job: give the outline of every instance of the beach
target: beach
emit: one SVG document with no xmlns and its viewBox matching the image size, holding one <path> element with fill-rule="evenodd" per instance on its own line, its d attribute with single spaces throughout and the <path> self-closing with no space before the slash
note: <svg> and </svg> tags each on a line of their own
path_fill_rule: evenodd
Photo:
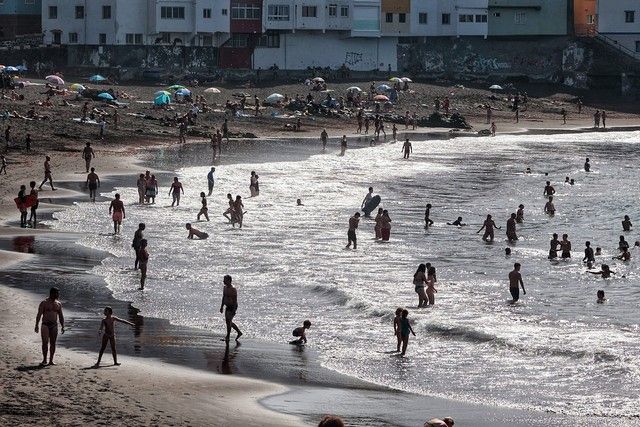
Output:
<svg viewBox="0 0 640 427">
<path fill-rule="evenodd" d="M 79 150 L 88 137 L 69 143 L 54 158 L 54 179 L 61 181 L 61 190 L 41 192 L 44 225 L 38 229 L 17 229 L 16 210 L 9 205 L 19 183 L 27 183 L 39 168 L 40 156 L 14 153 L 21 160 L 2 185 L 2 258 L 1 295 L 14 303 L 2 311 L 3 341 L 1 376 L 14 386 L 2 388 L 6 403 L 0 412 L 3 424 L 34 424 L 54 418 L 63 425 L 93 422 L 102 417 L 129 419 L 136 425 L 314 425 L 323 413 L 336 412 L 354 425 L 417 425 L 430 417 L 452 415 L 460 426 L 534 426 L 557 422 L 585 425 L 614 425 L 614 417 L 622 417 L 624 426 L 635 426 L 633 408 L 611 400 L 612 411 L 582 407 L 589 394 L 575 396 L 572 409 L 532 393 L 529 387 L 520 395 L 523 405 L 515 405 L 499 393 L 484 391 L 470 352 L 481 358 L 486 369 L 493 369 L 495 345 L 509 349 L 499 357 L 510 357 L 515 338 L 502 336 L 506 320 L 515 315 L 521 325 L 555 321 L 552 312 L 530 313 L 535 305 L 547 306 L 571 296 L 546 294 L 513 312 L 490 301 L 501 297 L 493 277 L 512 262 L 503 258 L 497 263 L 455 274 L 460 265 L 439 256 L 461 242 L 436 231 L 434 237 L 450 247 L 415 247 L 425 197 L 441 200 L 438 227 L 461 211 L 466 219 L 487 211 L 498 211 L 524 197 L 533 201 L 551 143 L 568 152 L 544 167 L 552 171 L 555 184 L 566 175 L 577 176 L 580 185 L 590 179 L 579 175 L 580 159 L 585 153 L 615 161 L 607 176 L 634 154 L 634 115 L 623 111 L 613 122 L 619 128 L 603 137 L 588 131 L 590 119 L 576 120 L 568 130 L 549 125 L 549 120 L 524 124 L 499 124 L 501 131 L 512 133 L 495 139 L 473 138 L 471 133 L 452 140 L 448 129 L 407 132 L 414 141 L 414 164 L 399 164 L 400 145 L 388 140 L 370 148 L 368 138 L 355 136 L 342 121 L 314 123 L 314 130 L 293 134 L 275 129 L 272 120 L 250 129 L 262 137 L 234 141 L 216 164 L 219 190 L 210 202 L 212 224 L 197 224 L 215 236 L 206 243 L 215 245 L 215 259 L 204 242 L 184 242 L 183 223 L 197 213 L 197 196 L 210 163 L 210 153 L 203 139 L 193 138 L 181 148 L 160 134 L 136 144 L 116 140 L 95 144 L 97 164 L 103 183 L 96 206 L 88 203 L 82 184 L 85 176 Z M 381 284 L 398 282 L 398 270 L 378 271 L 379 264 L 400 258 L 401 273 L 411 277 L 417 260 L 437 259 L 446 284 L 441 303 L 459 316 L 466 311 L 455 300 L 456 293 L 500 312 L 496 318 L 488 318 L 482 334 L 469 326 L 469 319 L 480 315 L 474 308 L 460 318 L 437 323 L 431 314 L 422 314 L 419 321 L 433 345 L 418 340 L 421 354 L 430 345 L 448 349 L 449 355 L 433 357 L 417 354 L 400 364 L 385 353 L 388 337 L 378 334 L 378 325 L 388 325 L 395 293 Z M 344 223 L 370 185 L 383 192 L 394 215 L 394 245 L 375 245 L 364 240 L 364 254 L 335 252 L 342 244 Z M 72 327 L 60 343 L 58 366 L 35 370 L 40 346 L 31 326 L 38 302 L 51 284 L 60 284 Z M 223 326 L 216 313 L 221 277 L 231 264 L 246 298 L 239 321 L 251 327 L 252 336 L 229 352 L 220 340 Z M 90 370 L 97 353 L 96 331 L 103 305 L 110 304 L 119 316 L 144 320 L 144 328 L 119 332 L 123 366 Z M 165 193 L 159 207 L 134 207 L 136 176 L 147 168 L 158 174 L 164 187 L 174 173 L 188 188 L 180 209 L 168 209 Z M 133 290 L 129 241 L 135 223 L 147 220 L 151 244 L 175 248 L 173 255 L 152 246 L 152 290 L 142 295 Z M 261 197 L 245 201 L 249 212 L 244 236 L 220 223 L 224 192 L 243 193 L 248 185 L 248 172 L 257 168 L 265 185 Z M 106 202 L 116 190 L 127 200 L 128 218 L 122 240 L 110 237 Z M 348 133 L 351 147 L 345 159 L 336 157 L 337 144 L 333 138 L 326 156 L 319 153 L 319 127 L 329 124 Z M 300 353 L 284 345 L 291 330 L 304 317 L 314 317 L 313 344 Z M 56 398 L 58 412 L 44 416 L 24 396 L 47 394 L 62 381 L 65 394 Z M 529 356 L 528 341 L 514 351 L 526 354 L 527 369 L 540 362 L 536 356 L 564 357 L 563 348 L 537 348 Z M 354 265 L 367 272 L 377 271 L 378 292 L 371 294 L 362 281 L 347 275 Z M 517 256 L 536 257 L 546 242 L 540 242 L 530 234 Z M 500 192 L 497 182 L 509 189 L 492 202 L 469 195 L 479 190 Z M 613 211 L 632 204 L 634 190 L 624 187 Z M 563 283 L 578 275 L 577 265 L 543 273 L 564 276 Z M 596 360 L 619 360 L 618 355 L 598 351 L 604 343 L 593 340 Z M 595 189 L 580 188 L 582 198 L 596 197 L 607 189 L 594 183 Z M 368 334 L 350 335 L 367 322 L 375 326 Z M 462 253 L 460 262 L 476 264 L 477 254 Z M 534 165 L 536 179 L 521 176 L 526 165 Z M 397 301 L 415 311 L 411 293 Z M 505 378 L 518 378 L 517 367 L 506 366 Z M 540 334 L 541 330 L 517 328 L 513 334 Z M 558 219 L 565 229 L 575 219 L 561 214 Z M 625 328 L 633 330 L 634 320 L 615 318 Z M 466 372 L 470 382 L 455 384 L 456 375 Z M 314 266 L 309 277 L 301 267 L 314 258 Z M 313 213 L 324 211 L 329 223 L 316 221 Z M 305 202 L 303 214 L 293 205 L 297 196 Z M 283 217 L 295 218 L 300 228 L 288 227 Z M 425 378 L 420 377 L 419 366 L 431 366 Z M 580 347 L 567 357 L 585 358 Z M 513 179 L 529 179 L 526 191 Z M 614 300 L 627 290 L 611 288 Z M 468 294 L 469 282 L 483 290 Z M 393 371 L 401 377 L 370 375 Z M 559 199 L 572 203 L 568 189 Z M 623 352 L 635 356 L 637 349 L 631 345 Z M 349 333 L 334 334 L 337 323 Z M 450 390 L 439 388 L 449 376 Z M 168 291 L 170 285 L 181 290 L 177 295 Z M 467 161 L 467 172 L 455 168 Z M 599 236 L 614 232 L 605 226 Z M 548 340 L 559 331 L 550 327 Z M 558 395 L 576 390 L 559 388 Z M 174 262 L 172 275 L 164 267 Z M 536 211 L 533 222 L 544 221 Z M 479 113 L 474 128 L 482 127 Z M 546 237 L 547 228 L 535 228 Z M 373 177 L 371 170 L 386 171 Z"/>
</svg>

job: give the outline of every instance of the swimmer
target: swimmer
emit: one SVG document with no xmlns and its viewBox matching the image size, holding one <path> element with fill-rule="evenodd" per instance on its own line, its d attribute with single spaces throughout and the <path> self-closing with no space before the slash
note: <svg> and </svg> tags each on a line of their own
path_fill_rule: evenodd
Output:
<svg viewBox="0 0 640 427">
<path fill-rule="evenodd" d="M 632 226 L 632 224 L 628 215 L 626 215 L 625 214 L 624 219 L 622 222 L 623 231 L 630 231 Z"/>
<path fill-rule="evenodd" d="M 304 205 L 301 200 L 301 199 L 298 198 L 296 202 L 296 205 L 299 206 L 304 206 Z"/>
<path fill-rule="evenodd" d="M 208 234 L 206 232 L 202 232 L 193 227 L 190 223 L 186 223 L 186 228 L 189 232 L 188 236 L 186 237 L 189 239 L 194 239 L 194 236 L 201 240 L 206 239 L 208 238 Z"/>
<path fill-rule="evenodd" d="M 514 270 L 511 271 L 508 276 L 509 280 L 509 289 L 511 294 L 513 298 L 512 303 L 516 303 L 519 299 L 519 286 L 522 286 L 523 294 L 526 295 L 526 291 L 525 289 L 520 271 L 521 265 L 520 263 L 514 263 Z"/>
<path fill-rule="evenodd" d="M 604 290 L 598 290 L 597 293 L 597 303 L 602 304 L 606 302 L 607 300 L 606 296 L 605 298 L 605 294 Z"/>
<path fill-rule="evenodd" d="M 585 262 L 591 262 L 591 263 L 595 262 L 595 258 L 593 248 L 591 248 L 591 244 L 590 241 L 586 241 L 585 244 L 585 252 L 584 250 L 585 255 L 582 261 Z"/>
<path fill-rule="evenodd" d="M 428 229 L 428 227 L 433 225 L 434 223 L 430 218 L 430 210 L 432 206 L 429 202 L 427 205 L 426 203 L 425 216 L 425 229 Z"/>
<path fill-rule="evenodd" d="M 462 222 L 462 217 L 458 217 L 455 221 L 451 222 L 452 223 L 447 222 L 447 225 L 456 226 L 463 227 L 461 226 L 466 226 L 467 224 Z"/>
<path fill-rule="evenodd" d="M 544 207 L 544 212 L 549 215 L 551 216 L 555 215 L 555 207 L 553 203 L 553 198 L 554 197 L 550 196 L 547 202 Z"/>
<path fill-rule="evenodd" d="M 612 273 L 613 274 L 617 274 L 615 272 L 610 270 L 609 266 L 606 264 L 602 264 L 601 269 L 601 271 L 588 271 L 588 273 L 596 275 L 601 275 L 603 279 L 604 278 L 610 278 Z"/>
<path fill-rule="evenodd" d="M 627 250 L 629 249 L 629 245 L 626 241 L 624 237 L 625 236 L 620 236 L 619 241 L 619 245 L 618 247 L 619 251 L 624 252 L 622 251 Z"/>
<path fill-rule="evenodd" d="M 530 167 L 527 167 L 525 173 L 527 174 L 531 174 L 532 172 Z"/>
<path fill-rule="evenodd" d="M 100 326 L 99 333 L 102 334 L 102 344 L 99 353 L 98 359 L 94 367 L 98 369 L 104 352 L 108 343 L 110 343 L 115 367 L 120 365 L 117 360 L 115 329 L 115 322 L 119 322 L 127 324 L 131 326 L 136 326 L 132 322 L 113 316 L 113 311 L 111 307 L 105 307 L 104 312 L 105 317 L 102 321 Z"/>
<path fill-rule="evenodd" d="M 398 307 L 395 312 L 395 316 L 393 321 L 394 333 L 397 339 L 397 352 L 400 352 L 401 350 L 402 339 L 400 325 L 401 316 L 403 309 L 400 307 Z"/>
<path fill-rule="evenodd" d="M 558 247 L 560 244 L 557 233 L 553 233 L 552 238 L 550 242 L 550 248 L 549 252 L 548 259 L 553 259 L 557 258 Z"/>
<path fill-rule="evenodd" d="M 492 242 L 494 239 L 494 228 L 501 229 L 501 227 L 497 226 L 493 220 L 491 215 L 487 215 L 487 217 L 482 226 L 477 232 L 477 234 L 481 232 L 484 228 L 485 232 L 483 235 L 482 240 Z"/>
<path fill-rule="evenodd" d="M 561 252 L 561 256 L 563 259 L 570 258 L 571 256 L 571 243 L 568 239 L 568 235 L 567 234 L 563 234 L 562 241 L 560 241 Z"/>
<path fill-rule="evenodd" d="M 575 183 L 574 179 L 571 179 L 569 183 L 571 186 L 575 185 Z"/>
<path fill-rule="evenodd" d="M 197 215 L 197 220 L 200 221 L 200 217 L 203 216 L 205 217 L 207 221 L 209 221 L 207 204 L 207 200 L 204 192 L 201 192 L 200 194 L 202 206 L 198 214 Z"/>
<path fill-rule="evenodd" d="M 590 162 L 589 158 L 586 158 L 586 160 L 584 164 L 584 169 L 586 172 L 590 172 Z"/>
<path fill-rule="evenodd" d="M 599 256 L 602 255 L 602 251 L 600 247 L 596 247 L 595 256 Z"/>
<path fill-rule="evenodd" d="M 522 204 L 520 204 L 516 213 L 516 223 L 523 223 L 524 221 L 524 205 Z"/>
<path fill-rule="evenodd" d="M 625 248 L 622 253 L 619 256 L 612 258 L 624 261 L 626 262 L 631 260 L 631 255 L 628 248 Z"/>
<path fill-rule="evenodd" d="M 425 286 L 427 283 L 427 279 L 426 274 L 427 270 L 425 264 L 420 264 L 414 274 L 413 278 L 414 290 L 418 294 L 419 300 L 418 308 L 428 305 L 428 297 L 425 291 Z"/>
<path fill-rule="evenodd" d="M 518 237 L 516 233 L 516 213 L 512 213 L 510 218 L 507 221 L 506 230 L 506 234 L 509 242 L 516 241 L 518 240 Z"/>
<path fill-rule="evenodd" d="M 570 179 L 567 175 L 565 178 L 565 180 L 564 184 L 568 184 L 570 183 Z"/>
<path fill-rule="evenodd" d="M 300 339 L 290 342 L 293 344 L 301 345 L 307 343 L 306 332 L 306 330 L 310 328 L 311 327 L 311 323 L 309 320 L 305 320 L 302 327 L 298 327 L 294 329 L 292 334 L 294 337 L 298 337 Z"/>
<path fill-rule="evenodd" d="M 505 256 L 506 258 L 510 257 L 512 252 L 511 250 L 512 249 L 508 247 L 506 248 L 505 249 Z"/>
<path fill-rule="evenodd" d="M 554 195 L 556 191 L 555 190 L 553 186 L 551 185 L 550 181 L 546 181 L 546 184 L 544 188 L 543 195 L 549 197 Z"/>
</svg>

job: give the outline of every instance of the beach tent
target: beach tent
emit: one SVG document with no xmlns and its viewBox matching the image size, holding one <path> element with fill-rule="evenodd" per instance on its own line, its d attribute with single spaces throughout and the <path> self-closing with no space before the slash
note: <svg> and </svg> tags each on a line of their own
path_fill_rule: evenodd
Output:
<svg viewBox="0 0 640 427">
<path fill-rule="evenodd" d="M 379 91 L 387 91 L 391 90 L 391 87 L 385 84 L 380 84 L 376 89 Z"/>
<path fill-rule="evenodd" d="M 89 80 L 90 82 L 95 83 L 99 83 L 107 80 L 108 79 L 100 75 L 94 75 L 89 78 Z"/>
<path fill-rule="evenodd" d="M 387 96 L 383 95 L 376 95 L 373 99 L 376 101 L 382 102 L 386 102 L 390 100 L 389 99 Z"/>
<path fill-rule="evenodd" d="M 499 85 L 495 84 L 491 86 L 488 88 L 491 90 L 503 90 L 503 87 Z"/>
<path fill-rule="evenodd" d="M 3 71 L 9 73 L 14 73 L 19 72 L 19 69 L 16 67 L 12 66 L 8 66 L 4 68 Z"/>
<path fill-rule="evenodd" d="M 362 89 L 358 87 L 354 86 L 353 86 L 346 89 L 347 92 L 362 92 Z"/>
<path fill-rule="evenodd" d="M 65 84 L 64 80 L 60 77 L 56 75 L 50 75 L 45 77 L 45 79 L 50 83 L 58 85 L 63 85 Z"/>
<path fill-rule="evenodd" d="M 160 90 L 160 91 L 155 92 L 154 97 L 156 97 L 164 94 L 165 95 L 169 96 L 172 94 L 168 91 L 164 90 Z"/>
<path fill-rule="evenodd" d="M 402 77 L 401 80 L 403 82 L 412 82 L 412 80 L 410 78 L 406 77 Z"/>
<path fill-rule="evenodd" d="M 218 94 L 222 92 L 219 89 L 214 87 L 211 87 L 204 90 L 204 93 L 213 94 Z"/>
<path fill-rule="evenodd" d="M 181 85 L 176 85 L 178 84 L 170 86 L 166 89 L 173 91 L 176 91 L 180 89 L 186 89 L 186 87 Z"/>
<path fill-rule="evenodd" d="M 191 95 L 191 91 L 185 88 L 180 88 L 182 89 L 178 89 L 175 93 L 175 95 L 182 96 L 187 96 Z"/>
<path fill-rule="evenodd" d="M 114 98 L 111 94 L 104 92 L 99 94 L 98 93 L 97 97 L 103 100 L 114 100 Z"/>
<path fill-rule="evenodd" d="M 264 101 L 269 104 L 274 104 L 284 100 L 284 96 L 280 94 L 276 93 L 274 93 L 270 95 Z"/>
<path fill-rule="evenodd" d="M 160 106 L 170 104 L 170 98 L 168 95 L 164 94 L 159 94 L 161 95 L 156 96 L 154 100 L 154 104 L 157 106 Z"/>
<path fill-rule="evenodd" d="M 73 84 L 69 86 L 70 90 L 77 92 L 81 92 L 85 90 L 86 89 L 83 85 L 76 83 Z"/>
</svg>

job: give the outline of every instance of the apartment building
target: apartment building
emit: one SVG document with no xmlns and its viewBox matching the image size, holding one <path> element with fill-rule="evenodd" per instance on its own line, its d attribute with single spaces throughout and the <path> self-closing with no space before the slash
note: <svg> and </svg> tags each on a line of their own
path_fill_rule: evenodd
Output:
<svg viewBox="0 0 640 427">
<path fill-rule="evenodd" d="M 559 36 L 568 34 L 568 18 L 569 0 L 488 0 L 488 33 L 489 37 L 498 36 L 508 37 L 529 36 Z"/>
<path fill-rule="evenodd" d="M 593 36 L 597 30 L 596 21 L 597 23 L 597 4 L 596 0 L 573 0 L 573 33 L 580 36 Z"/>
<path fill-rule="evenodd" d="M 0 3 L 0 39 L 6 40 L 15 38 L 16 36 L 34 34 L 39 34 L 41 31 L 41 0 L 2 0 Z"/>
<path fill-rule="evenodd" d="M 597 31 L 609 42 L 631 53 L 640 53 L 640 1 L 636 0 L 599 0 L 597 6 Z"/>
<path fill-rule="evenodd" d="M 488 32 L 488 23 L 487 10 L 488 0 L 432 0 L 420 1 L 412 0 L 411 5 L 411 28 L 410 35 L 422 37 L 442 37 L 479 36 L 486 37 Z"/>
</svg>

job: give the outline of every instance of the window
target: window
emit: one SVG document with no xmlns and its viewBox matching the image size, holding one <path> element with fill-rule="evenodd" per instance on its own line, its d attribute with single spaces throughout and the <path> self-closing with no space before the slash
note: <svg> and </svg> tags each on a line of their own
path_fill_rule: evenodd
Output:
<svg viewBox="0 0 640 427">
<path fill-rule="evenodd" d="M 341 14 L 340 12 L 341 17 L 348 17 L 349 15 L 349 6 L 341 6 Z"/>
<path fill-rule="evenodd" d="M 270 21 L 290 21 L 289 5 L 268 5 L 268 15 L 267 19 Z"/>
<path fill-rule="evenodd" d="M 228 43 L 229 47 L 236 48 L 246 48 L 248 44 L 248 36 L 245 34 L 233 34 L 232 36 L 227 43 Z"/>
<path fill-rule="evenodd" d="M 450 14 L 448 13 L 444 13 L 446 14 L 442 14 L 442 24 L 445 25 L 450 25 Z"/>
<path fill-rule="evenodd" d="M 317 17 L 317 7 L 315 6 L 302 6 L 302 17 Z"/>
<path fill-rule="evenodd" d="M 134 35 L 134 44 L 141 45 L 143 44 L 143 34 L 139 33 Z"/>
<path fill-rule="evenodd" d="M 625 11 L 625 23 L 634 23 L 635 21 L 635 11 Z"/>
<path fill-rule="evenodd" d="M 127 33 L 125 36 L 125 43 L 128 44 L 134 44 L 134 34 L 132 33 Z"/>
<path fill-rule="evenodd" d="M 419 13 L 418 18 L 419 24 L 427 24 L 428 20 L 428 14 L 426 13 Z"/>
<path fill-rule="evenodd" d="M 211 17 L 211 10 L 210 8 L 206 8 L 204 9 L 203 10 L 203 19 L 210 19 Z"/>
<path fill-rule="evenodd" d="M 495 17 L 499 17 L 501 16 L 500 12 L 494 12 L 493 15 Z"/>
<path fill-rule="evenodd" d="M 479 15 L 475 15 L 475 22 L 478 23 L 487 23 L 487 15 L 481 14 L 477 14 Z"/>
<path fill-rule="evenodd" d="M 228 14 L 228 9 L 224 8 L 226 9 L 222 9 L 221 12 L 221 13 L 223 16 L 227 16 Z"/>
<path fill-rule="evenodd" d="M 101 45 L 105 45 L 107 42 L 107 37 L 106 33 L 100 33 L 99 36 L 99 44 Z"/>
<path fill-rule="evenodd" d="M 386 13 L 386 17 L 385 21 L 388 23 L 392 23 L 393 21 L 393 13 Z"/>
<path fill-rule="evenodd" d="M 48 15 L 49 19 L 57 19 L 58 11 L 57 6 L 49 6 L 48 11 Z"/>
<path fill-rule="evenodd" d="M 256 5 L 242 4 L 238 4 L 231 7 L 231 19 L 261 20 L 261 11 L 260 7 Z"/>
<path fill-rule="evenodd" d="M 399 23 L 406 23 L 406 13 L 399 13 L 398 17 L 399 19 Z"/>
<path fill-rule="evenodd" d="M 185 8 L 183 7 L 161 7 L 161 19 L 185 19 Z"/>
<path fill-rule="evenodd" d="M 526 12 L 516 12 L 515 15 L 515 23 L 521 25 L 525 24 L 526 22 Z"/>
<path fill-rule="evenodd" d="M 59 31 L 57 31 L 53 33 L 53 44 L 60 45 L 61 43 L 61 32 Z"/>
<path fill-rule="evenodd" d="M 84 6 L 75 6 L 75 18 L 78 19 L 84 19 Z"/>
<path fill-rule="evenodd" d="M 635 41 L 635 52 L 640 52 L 640 41 Z"/>
<path fill-rule="evenodd" d="M 590 14 L 591 15 L 587 15 L 587 23 L 590 24 L 595 24 L 595 16 Z"/>
<path fill-rule="evenodd" d="M 68 40 L 70 44 L 77 43 L 78 43 L 78 33 L 72 32 L 68 34 Z"/>
<path fill-rule="evenodd" d="M 273 48 L 280 48 L 280 34 L 273 32 L 269 32 L 264 34 L 259 38 L 258 43 L 258 47 Z"/>
<path fill-rule="evenodd" d="M 111 6 L 109 5 L 104 5 L 106 6 L 102 6 L 102 19 L 111 19 Z"/>
<path fill-rule="evenodd" d="M 126 44 L 136 44 L 140 45 L 144 43 L 143 42 L 142 34 L 138 34 L 128 33 L 126 35 Z"/>
<path fill-rule="evenodd" d="M 330 4 L 328 8 L 329 12 L 329 16 L 334 17 L 338 16 L 337 15 L 337 5 L 335 4 Z"/>
<path fill-rule="evenodd" d="M 462 23 L 472 23 L 474 18 L 473 15 L 461 14 L 463 15 L 459 15 L 459 22 Z"/>
</svg>

